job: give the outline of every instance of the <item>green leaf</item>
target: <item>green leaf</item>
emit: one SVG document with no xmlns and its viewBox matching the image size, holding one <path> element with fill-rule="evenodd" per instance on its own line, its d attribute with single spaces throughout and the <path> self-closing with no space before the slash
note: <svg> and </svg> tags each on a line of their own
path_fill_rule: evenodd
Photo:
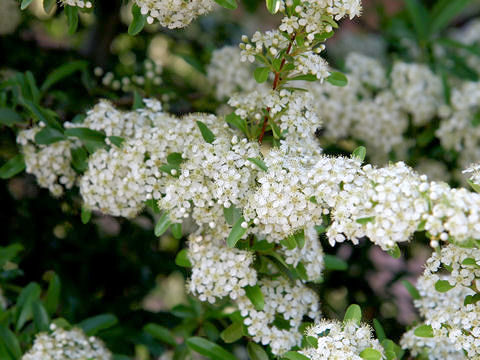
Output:
<svg viewBox="0 0 480 360">
<path fill-rule="evenodd" d="M 294 360 L 310 360 L 310 359 L 302 354 L 299 353 L 294 351 L 290 351 L 282 355 L 283 359 Z"/>
<path fill-rule="evenodd" d="M 141 10 L 139 6 L 133 3 L 132 8 L 132 12 L 133 18 L 128 28 L 128 34 L 132 36 L 134 36 L 141 32 L 144 27 L 146 23 L 146 16 L 141 14 Z"/>
<path fill-rule="evenodd" d="M 52 316 L 56 311 L 58 307 L 60 299 L 61 289 L 61 283 L 60 279 L 57 274 L 53 274 L 49 281 L 49 284 L 45 300 L 45 307 L 48 314 Z"/>
<path fill-rule="evenodd" d="M 374 222 L 375 218 L 375 216 L 371 216 L 373 217 L 367 217 L 356 219 L 356 222 L 362 225 L 365 225 L 370 222 Z"/>
<path fill-rule="evenodd" d="M 117 136 L 109 136 L 108 139 L 113 145 L 120 148 L 125 140 L 124 138 Z"/>
<path fill-rule="evenodd" d="M 75 33 L 78 27 L 78 8 L 73 6 L 66 5 L 64 9 L 67 19 L 68 29 L 68 33 L 71 35 Z"/>
<path fill-rule="evenodd" d="M 344 271 L 348 269 L 348 263 L 343 260 L 333 255 L 327 254 L 324 255 L 324 259 L 325 269 L 328 270 L 333 270 Z"/>
<path fill-rule="evenodd" d="M 395 244 L 393 248 L 389 250 L 388 251 L 389 255 L 393 257 L 394 258 L 400 258 L 401 254 L 401 251 L 398 245 L 399 244 Z"/>
<path fill-rule="evenodd" d="M 438 280 L 435 284 L 435 288 L 437 291 L 442 293 L 447 292 L 453 288 L 454 286 L 455 285 L 451 285 L 447 280 Z"/>
<path fill-rule="evenodd" d="M 242 215 L 237 221 L 232 228 L 232 229 L 229 234 L 227 239 L 227 243 L 228 247 L 232 248 L 235 247 L 236 243 L 241 239 L 246 232 L 247 228 L 242 227 L 242 223 L 246 222 L 245 221 L 244 217 Z"/>
<path fill-rule="evenodd" d="M 342 87 L 347 85 L 348 84 L 348 80 L 346 76 L 342 73 L 338 72 L 332 72 L 329 77 L 326 78 L 326 81 L 335 86 L 338 86 Z"/>
<path fill-rule="evenodd" d="M 268 67 L 259 67 L 254 70 L 254 77 L 258 84 L 259 83 L 263 83 L 266 81 L 267 81 L 270 70 Z"/>
<path fill-rule="evenodd" d="M 421 325 L 414 330 L 414 335 L 418 336 L 419 337 L 426 337 L 433 338 L 434 336 L 432 327 L 429 325 Z"/>
<path fill-rule="evenodd" d="M 200 130 L 203 138 L 207 143 L 213 143 L 214 139 L 215 141 L 215 136 L 207 126 L 201 121 L 197 121 L 196 123 Z"/>
<path fill-rule="evenodd" d="M 280 0 L 266 0 L 266 6 L 268 10 L 271 14 L 276 14 L 278 11 L 280 7 Z"/>
<path fill-rule="evenodd" d="M 373 323 L 374 327 L 377 337 L 380 342 L 386 339 L 386 335 L 382 325 L 381 325 L 380 321 L 375 318 L 374 320 L 373 318 Z"/>
<path fill-rule="evenodd" d="M 369 348 L 365 349 L 359 354 L 362 359 L 369 360 L 380 360 L 382 359 L 382 355 L 379 351 L 372 348 Z"/>
<path fill-rule="evenodd" d="M 82 205 L 81 214 L 81 220 L 83 224 L 86 224 L 90 221 L 92 213 L 91 214 L 91 210 L 83 206 Z"/>
<path fill-rule="evenodd" d="M 266 240 L 262 240 L 258 241 L 257 239 L 251 248 L 251 250 L 255 251 L 259 251 L 266 252 L 271 250 L 275 247 L 275 243 L 271 243 Z"/>
<path fill-rule="evenodd" d="M 215 360 L 236 360 L 235 356 L 220 346 L 203 338 L 199 337 L 192 337 L 186 340 L 187 346 L 192 350 L 210 359 Z"/>
<path fill-rule="evenodd" d="M 84 320 L 78 324 L 84 331 L 88 336 L 96 335 L 99 331 L 110 328 L 118 323 L 118 320 L 116 316 L 112 314 L 102 314 Z"/>
<path fill-rule="evenodd" d="M 306 74 L 302 75 L 298 75 L 288 79 L 291 80 L 298 80 L 307 81 L 311 82 L 318 81 L 318 79 L 316 75 L 310 74 Z"/>
<path fill-rule="evenodd" d="M 412 285 L 409 281 L 405 280 L 403 280 L 402 283 L 409 293 L 412 298 L 412 299 L 416 300 L 420 299 L 420 295 L 418 291 L 415 286 Z"/>
<path fill-rule="evenodd" d="M 41 288 L 37 283 L 33 282 L 30 283 L 21 291 L 17 301 L 17 312 L 16 331 L 20 330 L 24 326 L 26 322 L 32 319 L 33 314 L 32 310 L 32 306 L 33 302 L 40 298 Z"/>
<path fill-rule="evenodd" d="M 54 6 L 56 2 L 56 0 L 43 0 L 43 7 L 45 11 L 47 14 L 50 13 L 50 12 Z"/>
<path fill-rule="evenodd" d="M 50 73 L 46 78 L 44 82 L 41 87 L 41 91 L 44 92 L 50 88 L 53 85 L 65 78 L 78 71 L 85 70 L 87 69 L 88 63 L 82 60 L 76 60 L 78 61 L 73 61 L 62 65 Z"/>
<path fill-rule="evenodd" d="M 0 168 L 0 178 L 3 179 L 8 179 L 18 174 L 24 170 L 26 165 L 25 164 L 23 154 L 19 154 L 12 158 L 3 165 Z"/>
<path fill-rule="evenodd" d="M 144 104 L 141 96 L 137 90 L 134 90 L 133 93 L 133 99 L 132 110 L 136 110 L 139 109 L 144 108 Z"/>
<path fill-rule="evenodd" d="M 293 236 L 299 249 L 301 249 L 304 247 L 305 243 L 305 234 L 303 229 L 302 229 L 298 231 L 297 230 Z"/>
<path fill-rule="evenodd" d="M 243 334 L 243 323 L 241 322 L 234 322 L 223 331 L 221 332 L 220 336 L 222 340 L 226 343 L 232 343 L 242 338 Z"/>
<path fill-rule="evenodd" d="M 182 154 L 177 152 L 173 152 L 175 153 L 170 153 L 167 157 L 167 161 L 169 164 L 178 166 L 185 160 L 182 158 Z"/>
<path fill-rule="evenodd" d="M 266 172 L 267 170 L 268 172 L 268 167 L 266 165 L 263 161 L 263 160 L 256 158 L 247 158 L 247 160 L 256 165 L 262 170 Z"/>
<path fill-rule="evenodd" d="M 20 244 L 16 243 L 5 247 L 0 247 L 0 268 L 4 268 L 3 267 L 7 262 L 12 260 L 15 256 L 17 256 L 19 252 L 23 250 L 25 248 Z"/>
<path fill-rule="evenodd" d="M 0 107 L 0 124 L 3 125 L 10 127 L 14 126 L 16 124 L 21 124 L 24 122 L 22 117 L 15 111 L 9 108 L 2 107 L 1 109 Z"/>
<path fill-rule="evenodd" d="M 314 227 L 317 232 L 317 234 L 322 235 L 320 234 L 324 234 L 327 230 L 327 227 L 323 225 L 315 225 Z"/>
<path fill-rule="evenodd" d="M 40 107 L 31 101 L 23 98 L 22 103 L 33 115 L 39 122 L 43 122 L 44 123 L 49 127 L 54 128 L 62 132 L 63 128 L 58 121 L 53 118 L 46 110 Z"/>
<path fill-rule="evenodd" d="M 476 304 L 479 300 L 480 302 L 480 294 L 478 293 L 474 295 L 467 295 L 464 300 L 464 304 L 465 306 L 469 304 Z"/>
<path fill-rule="evenodd" d="M 318 346 L 318 339 L 316 337 L 310 336 L 305 336 L 305 340 L 309 347 L 312 347 L 317 348 Z"/>
<path fill-rule="evenodd" d="M 180 223 L 175 223 L 171 225 L 171 231 L 174 238 L 178 240 L 179 239 L 181 239 L 183 235 L 182 232 L 182 224 Z"/>
<path fill-rule="evenodd" d="M 31 3 L 34 0 L 22 0 L 20 8 L 22 9 L 20 10 L 25 10 Z"/>
<path fill-rule="evenodd" d="M 238 6 L 236 0 L 215 0 L 216 3 L 223 7 L 227 9 L 232 10 L 236 9 Z"/>
<path fill-rule="evenodd" d="M 229 124 L 239 129 L 243 134 L 247 135 L 248 133 L 248 129 L 246 120 L 237 115 L 233 112 L 232 112 L 225 117 L 225 121 Z"/>
<path fill-rule="evenodd" d="M 0 325 L 0 348 L 2 348 L 1 344 L 10 358 L 8 359 L 18 360 L 22 357 L 22 353 L 19 342 L 15 334 L 6 327 L 4 325 Z"/>
<path fill-rule="evenodd" d="M 66 139 L 66 138 L 63 133 L 54 128 L 48 127 L 46 127 L 41 130 L 35 135 L 35 141 L 37 144 L 44 145 L 49 145 L 56 142 L 61 141 Z"/>
<path fill-rule="evenodd" d="M 445 29 L 448 25 L 456 16 L 460 14 L 463 9 L 473 1 L 470 0 L 444 0 L 438 1 L 432 11 L 431 23 L 429 31 L 431 36 L 436 34 Z"/>
<path fill-rule="evenodd" d="M 387 359 L 388 360 L 397 360 L 402 359 L 404 352 L 400 347 L 391 340 L 389 339 L 383 339 L 382 341 L 381 339 L 381 344 L 385 351 L 385 355 Z"/>
<path fill-rule="evenodd" d="M 405 0 L 405 4 L 408 14 L 416 32 L 418 39 L 422 41 L 426 40 L 427 36 L 427 30 L 429 26 L 430 21 L 428 11 L 421 1 L 417 0 Z"/>
<path fill-rule="evenodd" d="M 70 128 L 65 130 L 65 135 L 71 137 L 76 137 L 83 141 L 88 141 L 104 143 L 106 137 L 104 133 L 103 132 L 84 127 L 76 127 L 74 128 Z"/>
<path fill-rule="evenodd" d="M 363 146 L 358 146 L 352 153 L 352 157 L 355 158 L 359 159 L 362 163 L 364 161 L 366 154 L 366 148 Z"/>
<path fill-rule="evenodd" d="M 84 147 L 79 147 L 77 148 L 72 148 L 70 152 L 71 152 L 71 154 L 72 160 L 71 160 L 73 168 L 79 172 L 82 173 L 86 171 L 88 167 L 87 161 L 88 155 Z"/>
<path fill-rule="evenodd" d="M 227 224 L 231 225 L 231 226 L 235 224 L 235 223 L 241 216 L 241 211 L 233 205 L 232 205 L 228 208 L 223 207 L 224 216 L 227 223 Z"/>
<path fill-rule="evenodd" d="M 216 326 L 211 322 L 209 321 L 205 321 L 202 326 L 203 330 L 207 336 L 207 338 L 211 341 L 215 342 L 219 339 L 220 335 L 220 333 Z"/>
<path fill-rule="evenodd" d="M 280 244 L 289 250 L 292 250 L 296 248 L 297 246 L 297 244 L 293 235 L 292 235 L 285 238 L 280 241 Z"/>
<path fill-rule="evenodd" d="M 473 182 L 472 181 L 467 179 L 467 182 L 470 186 L 475 192 L 480 193 L 480 184 L 477 184 Z"/>
<path fill-rule="evenodd" d="M 154 338 L 162 342 L 175 347 L 176 346 L 178 345 L 170 331 L 166 328 L 162 326 L 152 323 L 148 323 L 150 324 L 145 325 L 143 329 L 145 332 L 149 334 Z"/>
<path fill-rule="evenodd" d="M 351 304 L 347 309 L 344 318 L 343 322 L 352 321 L 358 325 L 360 324 L 362 316 L 361 310 L 360 306 L 356 304 Z"/>
<path fill-rule="evenodd" d="M 45 331 L 49 330 L 49 324 L 50 322 L 49 317 L 45 308 L 41 302 L 40 300 L 37 300 L 32 303 L 33 316 L 35 328 L 36 328 L 38 332 Z"/>
<path fill-rule="evenodd" d="M 159 237 L 165 233 L 167 231 L 171 224 L 169 217 L 167 212 L 164 212 L 157 222 L 154 230 L 155 236 Z"/>
<path fill-rule="evenodd" d="M 182 249 L 177 255 L 175 259 L 175 263 L 179 266 L 184 267 L 192 267 L 192 265 L 188 257 L 188 253 L 187 249 Z"/>
<path fill-rule="evenodd" d="M 473 266 L 479 267 L 478 266 L 478 265 L 475 259 L 473 258 L 466 258 L 462 261 L 462 265 Z"/>
<path fill-rule="evenodd" d="M 244 288 L 246 292 L 246 295 L 252 303 L 257 311 L 259 311 L 263 310 L 265 303 L 263 294 L 259 286 L 255 285 L 256 286 L 247 286 Z"/>
<path fill-rule="evenodd" d="M 268 354 L 265 351 L 261 346 L 253 342 L 249 342 L 247 345 L 247 352 L 250 360 L 269 360 Z"/>
</svg>

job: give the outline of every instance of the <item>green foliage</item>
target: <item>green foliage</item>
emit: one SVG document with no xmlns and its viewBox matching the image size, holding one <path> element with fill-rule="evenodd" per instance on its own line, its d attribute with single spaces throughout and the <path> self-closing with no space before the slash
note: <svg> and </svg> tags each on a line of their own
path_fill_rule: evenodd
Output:
<svg viewBox="0 0 480 360">
<path fill-rule="evenodd" d="M 345 313 L 344 320 L 343 319 L 344 322 L 351 321 L 359 325 L 361 321 L 362 315 L 361 311 L 360 306 L 356 304 L 351 304 L 347 309 Z"/>
</svg>

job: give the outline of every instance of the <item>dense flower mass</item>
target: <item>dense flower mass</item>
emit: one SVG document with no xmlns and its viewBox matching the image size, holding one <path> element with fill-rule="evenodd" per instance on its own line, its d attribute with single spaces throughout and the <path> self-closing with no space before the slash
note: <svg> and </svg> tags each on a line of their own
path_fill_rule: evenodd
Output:
<svg viewBox="0 0 480 360">
<path fill-rule="evenodd" d="M 323 320 L 307 330 L 307 335 L 316 339 L 317 343 L 317 347 L 309 347 L 299 352 L 312 360 L 339 360 L 343 359 L 356 360 L 363 359 L 360 355 L 364 350 L 369 349 L 376 351 L 383 359 L 383 349 L 378 340 L 372 338 L 372 329 L 367 325 L 363 324 L 359 325 L 352 321 L 343 322 Z"/>
<path fill-rule="evenodd" d="M 70 330 L 65 330 L 52 324 L 50 327 L 51 332 L 47 333 L 39 333 L 36 337 L 32 348 L 22 358 L 22 360 L 83 360 L 87 359 L 100 360 L 113 360 L 112 355 L 101 341 L 95 337 L 87 337 L 83 331 L 77 328 Z"/>
<path fill-rule="evenodd" d="M 142 15 L 147 15 L 147 22 L 151 24 L 156 20 L 163 26 L 173 29 L 174 28 L 181 28 L 188 25 L 199 16 L 211 12 L 215 6 L 215 2 L 212 0 L 194 0 L 190 1 L 176 0 L 133 0 L 140 7 Z"/>
</svg>

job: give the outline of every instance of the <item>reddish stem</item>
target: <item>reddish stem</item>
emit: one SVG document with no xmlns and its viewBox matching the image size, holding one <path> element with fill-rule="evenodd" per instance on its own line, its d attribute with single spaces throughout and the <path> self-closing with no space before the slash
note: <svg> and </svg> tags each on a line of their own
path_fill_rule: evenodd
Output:
<svg viewBox="0 0 480 360">
<path fill-rule="evenodd" d="M 279 69 L 279 71 L 275 71 L 275 75 L 272 88 L 274 90 L 276 90 L 278 86 L 280 79 L 280 74 L 286 62 L 286 58 L 284 57 L 283 56 Z M 270 110 L 271 109 L 267 107 L 266 112 L 267 110 L 267 113 L 264 117 L 264 119 L 260 135 L 258 140 L 260 144 L 262 143 L 265 133 L 268 122 L 268 118 L 269 118 L 268 114 Z M 291 35 L 291 39 L 286 51 L 285 55 L 288 55 L 290 52 L 294 41 L 296 36 L 296 34 Z"/>
</svg>

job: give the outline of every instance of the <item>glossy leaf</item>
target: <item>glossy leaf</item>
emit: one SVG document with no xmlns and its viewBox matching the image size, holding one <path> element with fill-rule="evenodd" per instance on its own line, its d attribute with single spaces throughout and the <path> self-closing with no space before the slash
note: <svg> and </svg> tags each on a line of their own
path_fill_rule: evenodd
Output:
<svg viewBox="0 0 480 360">
<path fill-rule="evenodd" d="M 418 336 L 419 337 L 424 337 L 433 338 L 434 336 L 432 327 L 429 325 L 421 325 L 414 330 L 414 335 Z"/>
<path fill-rule="evenodd" d="M 165 233 L 167 231 L 171 224 L 171 222 L 169 218 L 168 213 L 165 212 L 159 219 L 156 224 L 154 230 L 155 236 L 159 237 Z"/>
<path fill-rule="evenodd" d="M 207 143 L 211 143 L 215 140 L 215 136 L 207 126 L 206 124 L 201 121 L 197 121 L 196 123 L 200 130 L 203 138 Z"/>
<path fill-rule="evenodd" d="M 156 339 L 161 341 L 162 342 L 172 346 L 177 346 L 175 339 L 169 330 L 166 328 L 157 324 L 151 323 L 146 325 L 145 325 L 143 329 L 145 332 L 149 334 Z"/>
<path fill-rule="evenodd" d="M 242 225 L 245 221 L 245 220 L 242 215 L 237 221 L 232 228 L 227 238 L 227 243 L 228 247 L 232 248 L 235 247 L 236 243 L 241 239 L 246 232 L 248 228 L 244 228 Z"/>
<path fill-rule="evenodd" d="M 200 337 L 192 337 L 186 340 L 187 346 L 192 350 L 212 360 L 236 360 L 235 356 L 220 346 L 210 341 Z"/>
<path fill-rule="evenodd" d="M 342 87 L 347 85 L 348 84 L 348 80 L 346 76 L 342 73 L 338 72 L 332 72 L 329 77 L 326 78 L 326 81 L 335 86 L 339 86 Z"/>
<path fill-rule="evenodd" d="M 356 304 L 351 304 L 347 309 L 344 318 L 343 322 L 352 321 L 358 325 L 359 323 L 360 325 L 362 315 L 360 306 Z"/>
<path fill-rule="evenodd" d="M 132 14 L 133 18 L 128 28 L 128 34 L 134 36 L 141 32 L 144 27 L 146 23 L 146 16 L 142 14 L 141 15 L 141 10 L 139 6 L 133 3 L 132 8 Z"/>
<path fill-rule="evenodd" d="M 112 314 L 100 314 L 102 315 L 95 316 L 84 320 L 78 324 L 80 328 L 82 328 L 87 335 L 90 336 L 97 334 L 99 331 L 110 328 L 118 323 L 118 320 L 116 316 Z"/>
<path fill-rule="evenodd" d="M 247 345 L 247 352 L 250 360 L 269 360 L 268 354 L 265 351 L 261 346 L 253 342 L 249 342 Z"/>
<path fill-rule="evenodd" d="M 0 167 L 0 178 L 3 179 L 8 179 L 18 174 L 24 170 L 26 166 L 24 160 L 23 154 L 19 154 L 12 158 Z"/>
<path fill-rule="evenodd" d="M 259 286 L 255 285 L 256 286 L 247 286 L 243 289 L 245 289 L 246 295 L 252 303 L 257 311 L 259 311 L 263 310 L 265 303 L 264 297 L 262 292 Z"/>
</svg>

